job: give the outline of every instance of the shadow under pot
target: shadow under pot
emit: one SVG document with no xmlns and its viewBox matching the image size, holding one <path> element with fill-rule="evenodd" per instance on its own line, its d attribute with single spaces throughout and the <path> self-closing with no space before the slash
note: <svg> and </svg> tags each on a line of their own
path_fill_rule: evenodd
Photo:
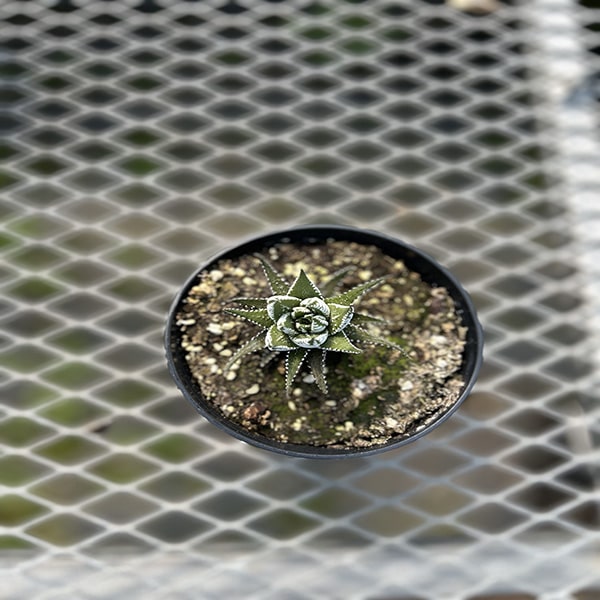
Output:
<svg viewBox="0 0 600 600">
<path fill-rule="evenodd" d="M 195 272 L 181 289 L 170 309 L 164 338 L 169 371 L 186 399 L 208 420 L 236 438 L 263 449 L 303 458 L 339 458 L 365 456 L 397 448 L 430 432 L 452 414 L 470 393 L 482 363 L 483 334 L 470 298 L 454 276 L 425 253 L 397 239 L 370 231 L 326 225 L 285 230 L 249 240 L 212 258 Z"/>
</svg>

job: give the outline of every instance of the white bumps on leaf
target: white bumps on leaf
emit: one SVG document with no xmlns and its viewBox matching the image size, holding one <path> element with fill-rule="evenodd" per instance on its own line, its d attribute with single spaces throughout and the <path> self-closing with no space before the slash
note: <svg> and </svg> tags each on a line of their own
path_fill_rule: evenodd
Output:
<svg viewBox="0 0 600 600">
<path fill-rule="evenodd" d="M 287 295 L 276 295 L 268 298 L 266 307 L 268 316 L 275 322 L 283 315 L 289 313 L 293 307 L 299 306 L 301 300 L 295 297 Z"/>
<path fill-rule="evenodd" d="M 311 297 L 305 299 L 300 302 L 300 306 L 310 309 L 313 313 L 317 313 L 325 317 L 330 317 L 330 308 L 325 301 L 318 297 Z"/>
</svg>

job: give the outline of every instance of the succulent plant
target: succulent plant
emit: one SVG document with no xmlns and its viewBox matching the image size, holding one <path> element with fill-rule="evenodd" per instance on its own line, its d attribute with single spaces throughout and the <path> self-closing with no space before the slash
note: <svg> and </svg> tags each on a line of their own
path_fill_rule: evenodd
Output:
<svg viewBox="0 0 600 600">
<path fill-rule="evenodd" d="M 323 393 L 327 392 L 325 361 L 328 352 L 335 352 L 357 354 L 363 352 L 354 342 L 382 344 L 395 348 L 401 349 L 388 340 L 372 335 L 362 326 L 382 320 L 354 311 L 354 304 L 360 297 L 382 283 L 386 278 L 380 277 L 360 284 L 347 291 L 330 296 L 333 291 L 350 269 L 345 268 L 333 274 L 320 290 L 302 269 L 291 285 L 286 281 L 262 255 L 255 255 L 260 261 L 273 295 L 266 298 L 237 298 L 233 301 L 245 307 L 224 309 L 230 314 L 244 319 L 261 327 L 261 331 L 238 350 L 231 358 L 226 366 L 225 371 L 247 354 L 264 349 L 276 352 L 287 352 L 285 382 L 286 394 L 290 392 L 294 380 L 305 361 L 309 366 L 316 384 Z"/>
</svg>

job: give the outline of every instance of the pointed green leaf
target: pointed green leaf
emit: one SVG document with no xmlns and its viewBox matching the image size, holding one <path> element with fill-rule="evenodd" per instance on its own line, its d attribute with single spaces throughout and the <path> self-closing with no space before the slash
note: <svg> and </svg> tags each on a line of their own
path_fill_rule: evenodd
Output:
<svg viewBox="0 0 600 600">
<path fill-rule="evenodd" d="M 333 292 L 337 286 L 349 272 L 353 270 L 353 267 L 347 266 L 335 272 L 326 283 L 321 284 L 320 288 L 324 298 L 328 296 Z"/>
<path fill-rule="evenodd" d="M 277 351 L 284 351 L 297 349 L 297 347 L 286 334 L 278 330 L 276 326 L 272 324 L 266 335 L 265 341 L 268 348 Z"/>
<path fill-rule="evenodd" d="M 255 254 L 255 257 L 258 258 L 261 263 L 264 272 L 267 278 L 273 294 L 285 294 L 289 286 L 289 284 L 282 278 L 268 261 L 260 254 Z"/>
<path fill-rule="evenodd" d="M 224 371 L 228 371 L 233 364 L 248 354 L 257 351 L 266 347 L 265 341 L 266 333 L 262 332 L 252 338 L 236 352 L 234 354 L 230 359 L 225 366 Z"/>
<path fill-rule="evenodd" d="M 403 348 L 387 339 L 372 334 L 363 329 L 351 324 L 344 330 L 352 340 L 368 343 L 382 345 L 401 351 L 405 356 L 409 356 Z"/>
<path fill-rule="evenodd" d="M 317 297 L 312 297 L 302 300 L 300 305 L 303 307 L 308 308 L 314 313 L 316 313 L 328 318 L 330 315 L 330 309 L 326 302 L 322 299 Z"/>
<path fill-rule="evenodd" d="M 299 347 L 306 348 L 319 348 L 325 343 L 329 336 L 327 332 L 316 334 L 297 334 L 290 337 L 295 345 Z"/>
<path fill-rule="evenodd" d="M 281 331 L 287 335 L 291 336 L 297 334 L 295 326 L 295 322 L 290 314 L 287 314 L 282 316 L 277 320 L 276 327 Z"/>
<path fill-rule="evenodd" d="M 322 349 L 340 352 L 358 354 L 362 352 L 362 350 L 358 348 L 351 342 L 343 331 L 329 337 L 325 343 L 321 347 Z"/>
<path fill-rule="evenodd" d="M 273 323 L 266 310 L 262 309 L 249 310 L 229 308 L 224 310 L 225 312 L 232 315 L 243 318 L 258 325 L 265 327 L 270 327 Z"/>
<path fill-rule="evenodd" d="M 318 350 L 317 351 L 310 351 L 308 360 L 311 371 L 317 385 L 323 394 L 327 394 L 327 386 L 324 366 L 325 362 L 326 353 Z"/>
<path fill-rule="evenodd" d="M 330 309 L 330 330 L 333 335 L 344 329 L 349 324 L 353 317 L 353 312 L 354 310 L 352 306 L 347 306 L 340 304 L 329 303 L 328 305 Z"/>
<path fill-rule="evenodd" d="M 290 310 L 300 304 L 300 300 L 295 297 L 284 295 L 275 295 L 267 299 L 267 312 L 273 321 L 275 321 Z"/>
<path fill-rule="evenodd" d="M 358 313 L 354 312 L 352 319 L 352 324 L 354 325 L 383 324 L 387 322 L 380 318 L 371 316 L 363 313 Z"/>
<path fill-rule="evenodd" d="M 343 293 L 326 299 L 328 303 L 342 304 L 347 306 L 351 304 L 361 296 L 381 283 L 385 280 L 385 277 L 381 277 L 361 284 Z"/>
<path fill-rule="evenodd" d="M 235 298 L 230 301 L 241 304 L 247 307 L 262 308 L 266 308 L 267 304 L 267 298 L 254 298 L 238 297 L 240 298 Z"/>
<path fill-rule="evenodd" d="M 300 273 L 292 285 L 287 292 L 287 295 L 296 297 L 302 299 L 317 297 L 322 299 L 322 295 L 316 285 L 311 281 L 302 269 Z"/>
<path fill-rule="evenodd" d="M 308 350 L 302 349 L 297 349 L 289 352 L 286 361 L 286 394 L 289 395 L 294 380 L 299 371 L 302 364 L 308 353 Z"/>
</svg>

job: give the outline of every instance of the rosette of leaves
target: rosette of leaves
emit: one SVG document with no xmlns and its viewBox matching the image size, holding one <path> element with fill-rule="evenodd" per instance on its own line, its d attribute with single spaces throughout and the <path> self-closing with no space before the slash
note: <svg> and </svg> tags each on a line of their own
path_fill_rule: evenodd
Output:
<svg viewBox="0 0 600 600">
<path fill-rule="evenodd" d="M 326 356 L 330 352 L 358 354 L 363 351 L 354 343 L 361 342 L 380 344 L 401 349 L 390 341 L 373 335 L 363 327 L 369 323 L 383 321 L 355 311 L 354 304 L 360 297 L 386 280 L 382 277 L 362 283 L 343 293 L 330 295 L 350 269 L 338 270 L 320 290 L 302 269 L 291 285 L 282 277 L 264 257 L 256 255 L 261 263 L 273 295 L 266 298 L 237 298 L 232 300 L 245 308 L 226 308 L 227 313 L 244 319 L 260 327 L 261 331 L 235 352 L 226 366 L 225 371 L 247 354 L 264 349 L 275 352 L 287 352 L 285 382 L 286 394 L 290 392 L 294 380 L 304 363 L 308 364 L 317 385 L 323 393 L 327 392 L 325 369 Z"/>
</svg>

